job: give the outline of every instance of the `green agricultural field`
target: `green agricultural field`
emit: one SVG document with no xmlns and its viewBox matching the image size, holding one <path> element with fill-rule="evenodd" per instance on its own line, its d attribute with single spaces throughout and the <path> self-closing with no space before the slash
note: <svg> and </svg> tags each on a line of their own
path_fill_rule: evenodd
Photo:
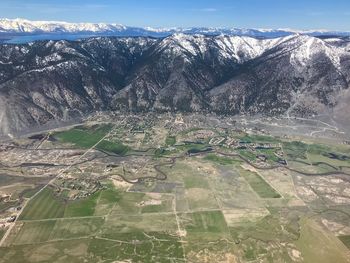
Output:
<svg viewBox="0 0 350 263">
<path fill-rule="evenodd" d="M 256 154 L 251 152 L 252 151 L 245 150 L 247 149 L 243 149 L 241 150 L 236 151 L 241 155 L 239 156 L 241 156 L 251 162 L 255 161 L 256 159 Z"/>
<path fill-rule="evenodd" d="M 166 211 L 168 207 L 166 204 L 163 204 L 159 205 L 149 205 L 142 208 L 141 212 L 144 213 L 158 213 L 164 211 Z"/>
<path fill-rule="evenodd" d="M 187 201 L 190 210 L 196 211 L 201 210 L 208 210 L 219 209 L 219 206 L 215 196 L 215 194 L 211 189 L 197 188 L 189 188 L 191 189 L 186 189 L 185 193 L 185 197 Z"/>
<path fill-rule="evenodd" d="M 312 138 L 287 134 L 279 137 L 245 133 L 242 125 L 229 126 L 231 119 L 226 121 L 211 115 L 208 127 L 204 123 L 206 115 L 193 119 L 190 114 L 183 116 L 183 124 L 176 123 L 171 115 L 154 115 L 142 118 L 122 114 L 113 117 L 113 124 L 85 125 L 52 134 L 56 140 L 41 136 L 17 139 L 10 145 L 1 146 L 0 188 L 1 200 L 0 211 L 3 224 L 12 231 L 7 232 L 0 226 L 0 237 L 6 234 L 0 249 L 0 263 L 15 262 L 31 263 L 42 262 L 64 263 L 69 262 L 168 263 L 224 263 L 283 262 L 287 263 L 322 262 L 350 263 L 350 238 L 348 234 L 350 209 L 350 162 L 350 147 L 345 141 L 340 145 L 337 138 Z M 18 216 L 13 225 L 5 221 L 14 215 Z M 286 158 L 287 164 L 277 164 L 279 156 Z M 239 147 L 239 141 L 252 142 L 245 147 Z M 83 157 L 79 154 L 94 146 L 96 150 L 87 152 Z M 259 153 L 267 157 L 266 163 L 258 158 Z M 23 177 L 30 178 L 23 187 Z M 257 128 L 261 127 L 258 121 L 253 123 Z M 49 180 L 51 184 L 40 190 Z M 341 173 L 322 174 L 337 171 Z M 215 145 L 220 140 L 222 145 Z"/>
<path fill-rule="evenodd" d="M 30 244 L 43 242 L 49 240 L 52 231 L 56 222 L 55 220 L 50 220 L 48 221 L 40 221 L 24 222 L 23 226 L 21 227 L 19 232 L 16 236 L 13 242 L 13 244 L 17 245 L 22 244 Z"/>
<path fill-rule="evenodd" d="M 103 226 L 99 232 L 99 236 L 110 239 L 118 240 L 120 233 L 139 233 L 146 232 L 165 232 L 175 234 L 177 230 L 176 217 L 171 213 L 144 213 L 142 214 L 136 214 L 132 215 L 128 214 L 122 214 L 118 215 L 112 214 L 108 216 Z"/>
<path fill-rule="evenodd" d="M 5 228 L 1 228 L 0 231 L 0 240 L 6 232 L 6 229 Z"/>
<path fill-rule="evenodd" d="M 112 129 L 112 125 L 108 124 L 104 125 L 96 126 L 89 127 L 83 126 L 76 127 L 72 129 L 66 131 L 55 133 L 53 136 L 57 139 L 62 142 L 75 144 L 77 146 L 85 148 L 89 148 L 96 144 L 99 140 L 100 140 Z"/>
<path fill-rule="evenodd" d="M 34 220 L 43 219 L 56 218 L 63 217 L 65 208 L 65 204 L 60 200 L 54 196 L 52 189 L 47 187 L 37 195 L 31 200 L 29 202 L 22 213 L 21 212 L 20 220 Z"/>
<path fill-rule="evenodd" d="M 335 236 L 328 232 L 311 220 L 303 219 L 301 222 L 301 229 L 300 238 L 296 242 L 297 246 L 301 251 L 305 262 L 315 262 L 326 263 L 333 262 L 342 263 L 349 262 L 349 251 Z"/>
<path fill-rule="evenodd" d="M 273 164 L 277 162 L 279 158 L 275 155 L 276 149 L 259 149 L 258 151 L 257 149 L 257 154 L 262 154 L 266 156 L 267 157 L 267 161 L 268 161 Z"/>
<path fill-rule="evenodd" d="M 167 138 L 166 136 L 165 144 L 171 146 L 175 144 L 176 142 L 176 137 L 174 136 L 168 136 Z"/>
<path fill-rule="evenodd" d="M 241 163 L 242 161 L 237 159 L 233 159 L 233 156 L 232 158 L 219 156 L 215 154 L 207 154 L 203 159 L 207 161 L 210 161 L 216 163 L 220 165 L 224 165 L 237 164 Z"/>
<path fill-rule="evenodd" d="M 26 198 L 30 198 L 40 190 L 41 186 L 39 186 L 37 187 L 28 189 L 23 192 L 22 193 L 22 197 Z"/>
<path fill-rule="evenodd" d="M 102 125 L 98 125 L 90 127 L 82 126 L 76 127 L 70 130 L 65 131 L 54 134 L 55 138 L 62 142 L 71 143 L 79 147 L 85 148 L 89 148 L 93 146 L 103 138 L 112 128 L 112 124 L 106 124 Z M 128 152 L 129 148 L 120 142 L 102 140 L 97 146 L 96 144 L 96 149 L 120 155 L 124 155 Z"/>
<path fill-rule="evenodd" d="M 297 141 L 294 141 L 290 142 L 284 142 L 283 145 L 283 149 L 289 161 L 290 160 L 301 159 L 303 160 L 307 158 L 306 154 L 308 150 L 308 145 L 302 142 Z"/>
<path fill-rule="evenodd" d="M 97 204 L 94 209 L 94 215 L 98 216 L 102 216 L 108 214 L 115 205 L 121 199 L 122 193 L 121 193 L 117 190 L 110 188 L 114 186 L 108 186 L 108 189 L 106 190 L 101 191 L 101 192 L 97 201 Z"/>
<path fill-rule="evenodd" d="M 22 245 L 17 245 L 6 248 L 0 248 L 0 262 L 64 262 L 77 263 L 86 261 L 87 262 L 96 262 L 98 258 L 94 259 L 89 259 L 88 254 L 88 248 L 90 241 L 89 239 L 79 239 L 75 240 L 68 240 L 53 242 L 42 243 L 38 244 Z"/>
<path fill-rule="evenodd" d="M 112 188 L 110 188 L 114 186 L 109 186 L 108 185 L 109 189 L 101 191 L 100 196 L 98 202 L 98 204 L 102 204 L 100 205 L 114 203 L 120 200 L 122 193 Z"/>
<path fill-rule="evenodd" d="M 196 174 L 191 174 L 193 175 L 185 176 L 183 179 L 185 187 L 186 188 L 188 189 L 193 188 L 200 188 L 209 189 L 209 185 L 206 178 L 202 175 Z"/>
<path fill-rule="evenodd" d="M 91 196 L 85 199 L 74 201 L 64 201 L 55 196 L 52 190 L 48 187 L 47 187 L 37 195 L 34 199 L 30 200 L 24 211 L 22 213 L 19 219 L 22 220 L 34 220 L 55 218 L 72 217 L 79 217 L 90 216 L 94 215 L 97 202 L 99 197 L 102 192 L 97 192 Z"/>
<path fill-rule="evenodd" d="M 279 198 L 281 197 L 262 177 L 256 173 L 252 172 L 242 169 L 240 169 L 240 174 L 249 184 L 258 195 L 262 198 Z"/>
<path fill-rule="evenodd" d="M 349 162 L 345 160 L 345 161 L 342 160 L 332 159 L 324 155 L 320 154 L 308 153 L 307 156 L 308 156 L 308 160 L 313 163 L 317 163 L 322 162 L 329 165 L 329 166 L 334 168 L 332 169 L 337 171 L 338 167 L 350 165 L 350 163 Z"/>
<path fill-rule="evenodd" d="M 343 236 L 338 236 L 338 238 L 342 241 L 344 245 L 350 249 L 350 235 L 345 235 Z"/>
<path fill-rule="evenodd" d="M 119 142 L 112 142 L 104 140 L 103 139 L 95 148 L 104 151 L 109 152 L 120 155 L 124 155 L 128 152 L 129 148 L 121 143 Z"/>
<path fill-rule="evenodd" d="M 204 239 L 206 235 L 211 238 L 214 237 L 224 237 L 228 232 L 227 224 L 223 215 L 221 211 L 205 211 L 201 212 L 197 212 L 185 214 L 180 215 L 182 224 L 185 228 L 189 235 L 199 236 L 203 236 Z"/>
<path fill-rule="evenodd" d="M 290 167 L 302 172 L 313 173 L 323 173 L 332 172 L 343 169 L 343 167 L 350 166 L 350 154 L 341 152 L 338 150 L 345 150 L 341 147 L 336 147 L 327 145 L 319 144 L 305 144 L 307 143 L 292 141 L 294 142 L 283 142 L 283 150 L 285 151 L 288 162 L 289 160 Z"/>
<path fill-rule="evenodd" d="M 136 214 L 140 213 L 141 209 L 142 208 L 138 205 L 143 199 L 144 201 L 145 194 L 143 193 L 126 192 L 121 195 L 121 197 L 111 211 L 111 214 Z"/>
<path fill-rule="evenodd" d="M 90 216 L 94 215 L 96 204 L 97 206 L 97 201 L 101 192 L 96 192 L 91 196 L 85 199 L 69 202 L 67 203 L 64 214 L 64 217 L 79 217 Z"/>
<path fill-rule="evenodd" d="M 55 240 L 68 239 L 77 238 L 88 237 L 96 235 L 98 231 L 104 223 L 104 219 L 101 217 L 93 217 L 91 218 L 81 218 L 77 219 L 71 218 L 67 219 L 65 218 L 56 220 L 55 224 L 50 233 L 49 240 Z"/>
</svg>

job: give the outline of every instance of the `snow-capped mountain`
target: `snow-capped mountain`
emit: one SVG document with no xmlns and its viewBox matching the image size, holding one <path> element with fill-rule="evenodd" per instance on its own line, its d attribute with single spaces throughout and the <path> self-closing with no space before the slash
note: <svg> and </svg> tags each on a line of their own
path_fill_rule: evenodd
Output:
<svg viewBox="0 0 350 263">
<path fill-rule="evenodd" d="M 219 34 L 230 35 L 260 37 L 270 38 L 287 36 L 294 34 L 302 34 L 315 36 L 326 35 L 349 36 L 350 32 L 338 32 L 323 30 L 314 30 L 304 31 L 288 29 L 250 29 L 228 28 L 207 28 L 203 27 L 183 28 L 153 28 L 149 27 L 143 28 L 133 27 L 129 27 L 118 24 L 96 23 L 72 23 L 56 21 L 32 21 L 24 19 L 8 19 L 0 19 L 0 34 L 22 35 L 39 34 L 72 34 L 103 35 L 126 36 L 140 36 L 165 37 L 177 33 L 193 34 L 214 35 L 221 35 Z"/>
<path fill-rule="evenodd" d="M 270 115 L 307 116 L 321 114 L 331 114 L 333 119 L 344 119 L 349 125 L 350 77 L 350 39 L 344 37 L 320 38 L 304 35 L 294 35 L 270 39 L 221 35 L 215 36 L 193 35 L 178 33 L 164 38 L 132 37 L 121 38 L 111 37 L 98 37 L 74 41 L 39 41 L 21 45 L 7 44 L 0 45 L 0 135 L 21 130 L 53 120 L 61 120 L 78 116 L 98 110 L 160 111 L 211 112 L 221 114 L 266 114 Z"/>
<path fill-rule="evenodd" d="M 127 29 L 125 27 L 118 24 L 92 23 L 72 23 L 53 21 L 31 21 L 23 19 L 0 19 L 0 32 L 5 33 L 25 33 L 31 34 L 38 33 L 75 33 L 88 32 L 92 33 L 105 32 L 105 33 L 112 32 L 119 32 Z"/>
</svg>

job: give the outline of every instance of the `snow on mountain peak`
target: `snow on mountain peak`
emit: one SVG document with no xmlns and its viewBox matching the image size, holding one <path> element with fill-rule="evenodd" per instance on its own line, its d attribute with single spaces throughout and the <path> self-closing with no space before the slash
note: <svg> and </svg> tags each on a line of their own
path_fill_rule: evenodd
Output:
<svg viewBox="0 0 350 263">
<path fill-rule="evenodd" d="M 14 19 L 0 19 L 0 32 L 17 33 L 69 33 L 92 32 L 96 32 L 121 31 L 127 28 L 123 26 L 118 24 L 92 23 L 70 23 L 62 21 L 32 21 L 18 18 Z"/>
<path fill-rule="evenodd" d="M 59 34 L 63 33 L 72 34 L 111 34 L 123 36 L 142 36 L 165 37 L 177 33 L 191 34 L 218 35 L 223 34 L 233 36 L 233 35 L 244 36 L 272 38 L 287 36 L 295 34 L 312 35 L 333 35 L 350 36 L 350 32 L 339 32 L 323 30 L 309 30 L 303 31 L 291 29 L 247 29 L 231 28 L 209 27 L 177 28 L 179 27 L 165 28 L 144 27 L 146 28 L 129 27 L 113 23 L 72 23 L 60 21 L 32 21 L 20 18 L 12 19 L 2 18 L 4 19 L 0 19 L 0 33 L 17 34 Z"/>
</svg>

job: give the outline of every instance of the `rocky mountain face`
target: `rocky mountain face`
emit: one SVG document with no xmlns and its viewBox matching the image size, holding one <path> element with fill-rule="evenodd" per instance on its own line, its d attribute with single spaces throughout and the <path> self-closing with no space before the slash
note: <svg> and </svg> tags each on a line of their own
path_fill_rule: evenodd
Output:
<svg viewBox="0 0 350 263">
<path fill-rule="evenodd" d="M 349 90 L 350 70 L 350 40 L 346 38 L 319 38 L 302 35 L 295 35 L 272 39 L 260 39 L 238 36 L 210 36 L 175 34 L 166 38 L 158 39 L 141 37 L 131 38 L 100 37 L 71 42 L 67 41 L 43 41 L 20 45 L 0 45 L 0 134 L 6 134 L 18 131 L 53 120 L 64 120 L 99 110 L 156 111 L 213 112 L 220 114 L 259 114 L 301 116 L 338 113 L 343 114 L 349 110 L 350 94 Z"/>
</svg>

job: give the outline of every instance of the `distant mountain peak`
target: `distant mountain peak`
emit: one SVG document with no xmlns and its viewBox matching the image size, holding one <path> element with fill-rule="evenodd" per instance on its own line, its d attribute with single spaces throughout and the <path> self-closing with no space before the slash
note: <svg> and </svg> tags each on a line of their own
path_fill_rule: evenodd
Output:
<svg viewBox="0 0 350 263">
<path fill-rule="evenodd" d="M 218 35 L 222 34 L 227 35 L 249 36 L 256 37 L 263 37 L 270 38 L 281 37 L 295 34 L 312 35 L 312 36 L 323 35 L 350 36 L 350 32 L 322 30 L 305 30 L 283 29 L 264 29 L 234 28 L 212 27 L 196 27 L 186 28 L 174 27 L 170 28 L 138 27 L 130 27 L 115 23 L 73 23 L 62 21 L 35 21 L 19 18 L 14 19 L 2 18 L 0 21 L 0 34 L 10 34 L 14 35 L 19 34 L 79 34 L 129 36 L 140 36 L 163 37 L 178 33 L 189 34 Z"/>
</svg>

